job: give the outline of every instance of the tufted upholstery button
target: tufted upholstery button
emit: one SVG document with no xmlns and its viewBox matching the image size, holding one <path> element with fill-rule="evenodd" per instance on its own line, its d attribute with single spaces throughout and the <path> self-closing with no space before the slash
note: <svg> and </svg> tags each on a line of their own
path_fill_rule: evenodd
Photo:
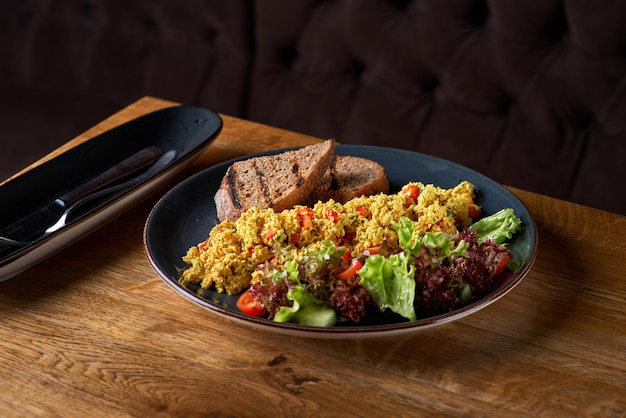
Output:
<svg viewBox="0 0 626 418">
<path fill-rule="evenodd" d="M 142 20 L 142 24 L 145 31 L 149 33 L 156 32 L 158 31 L 158 25 L 156 19 L 152 16 L 145 16 Z"/>
<path fill-rule="evenodd" d="M 200 37 L 210 44 L 214 44 L 215 43 L 218 36 L 218 33 L 217 29 L 212 26 L 208 26 L 201 28 L 199 31 Z"/>
<path fill-rule="evenodd" d="M 401 12 L 407 9 L 410 4 L 411 4 L 413 0 L 391 0 L 390 2 L 392 5 L 392 7 Z"/>
<path fill-rule="evenodd" d="M 92 1 L 87 0 L 83 0 L 80 4 L 80 6 L 82 14 L 87 16 L 92 15 L 95 11 L 95 7 Z"/>
<path fill-rule="evenodd" d="M 486 0 L 476 0 L 469 5 L 468 10 L 467 18 L 470 23 L 476 26 L 481 26 L 485 25 L 489 16 L 489 8 Z"/>
<path fill-rule="evenodd" d="M 571 113 L 571 118 L 569 122 L 574 130 L 585 133 L 591 129 L 593 124 L 595 123 L 595 119 L 594 115 L 587 110 L 578 109 L 574 109 Z"/>
<path fill-rule="evenodd" d="M 421 79 L 419 83 L 422 92 L 428 94 L 434 94 L 435 91 L 438 87 L 440 83 L 438 79 L 434 77 L 430 77 L 426 76 Z"/>
<path fill-rule="evenodd" d="M 350 72 L 355 80 L 361 80 L 366 70 L 366 67 L 364 63 L 355 61 L 352 66 L 352 68 Z"/>
<path fill-rule="evenodd" d="M 547 43 L 557 43 L 563 38 L 564 38 L 568 31 L 567 21 L 566 21 L 564 13 L 556 13 L 547 19 L 540 34 L 540 39 L 542 39 Z"/>
<path fill-rule="evenodd" d="M 278 50 L 276 60 L 280 66 L 286 69 L 291 69 L 298 56 L 298 53 L 295 47 L 283 47 Z"/>
<path fill-rule="evenodd" d="M 500 116 L 505 117 L 508 115 L 511 110 L 511 108 L 515 105 L 515 101 L 510 97 L 501 97 L 497 102 L 497 112 Z"/>
</svg>

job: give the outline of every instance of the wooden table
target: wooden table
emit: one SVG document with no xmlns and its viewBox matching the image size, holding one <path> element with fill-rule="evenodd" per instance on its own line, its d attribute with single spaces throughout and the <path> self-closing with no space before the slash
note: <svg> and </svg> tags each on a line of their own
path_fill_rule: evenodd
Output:
<svg viewBox="0 0 626 418">
<path fill-rule="evenodd" d="M 367 416 L 626 416 L 626 218 L 516 189 L 511 189 L 528 207 L 538 226 L 539 250 L 534 268 L 518 287 L 500 301 L 464 319 L 423 332 L 385 339 L 349 340 L 317 340 L 272 334 L 222 319 L 177 295 L 154 273 L 143 251 L 142 234 L 145 219 L 165 189 L 79 242 L 0 286 L 0 416 Z M 237 156 L 281 147 L 314 143 L 314 138 L 225 116 L 224 129 L 216 141 L 177 181 L 213 164 Z M 126 120 L 173 103 L 145 97 L 69 143 L 69 147 Z"/>
</svg>

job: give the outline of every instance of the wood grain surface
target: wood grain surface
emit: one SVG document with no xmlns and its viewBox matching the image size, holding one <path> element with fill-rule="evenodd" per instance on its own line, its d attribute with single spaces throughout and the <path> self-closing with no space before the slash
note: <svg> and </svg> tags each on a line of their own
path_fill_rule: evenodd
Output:
<svg viewBox="0 0 626 418">
<path fill-rule="evenodd" d="M 141 233 L 150 210 L 168 188 L 197 171 L 233 157 L 275 148 L 313 143 L 317 139 L 223 115 L 224 129 L 213 145 L 175 181 L 122 216 L 72 246 L 14 278 L 0 284 L 0 417 L 48 416 L 90 417 L 243 416 L 336 417 L 343 416 L 543 416 L 550 417 L 571 416 L 626 417 L 626 218 L 520 190 L 511 189 L 524 203 L 537 223 L 539 239 L 538 257 L 532 270 L 519 286 L 498 302 L 462 320 L 417 333 L 397 337 L 360 340 L 320 340 L 280 335 L 254 329 L 216 316 L 176 294 L 153 271 L 144 252 Z M 148 97 L 138 101 L 67 144 L 67 148 L 131 118 L 174 103 Z"/>
</svg>

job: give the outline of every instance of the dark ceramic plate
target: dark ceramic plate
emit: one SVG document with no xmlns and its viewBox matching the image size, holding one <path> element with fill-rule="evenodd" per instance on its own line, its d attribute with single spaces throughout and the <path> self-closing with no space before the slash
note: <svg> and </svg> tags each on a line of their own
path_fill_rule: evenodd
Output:
<svg viewBox="0 0 626 418">
<path fill-rule="evenodd" d="M 207 109 L 182 106 L 175 106 L 150 113 L 99 135 L 71 149 L 0 186 L 0 231 L 26 215 L 39 209 L 66 193 L 80 186 L 129 157 L 146 148 L 156 148 L 164 154 L 163 158 L 139 171 L 110 185 L 118 187 L 110 192 L 88 202 L 75 210 L 64 227 L 55 232 L 37 239 L 22 247 L 0 245 L 0 281 L 12 277 L 96 229 L 136 204 L 163 185 L 190 163 L 209 146 L 222 127 L 222 121 L 217 114 Z"/>
<path fill-rule="evenodd" d="M 470 169 L 448 161 L 418 153 L 381 147 L 338 145 L 335 154 L 358 156 L 376 161 L 386 168 L 392 192 L 396 192 L 409 181 L 419 181 L 447 188 L 453 187 L 463 180 L 467 180 L 474 184 L 479 194 L 478 203 L 482 205 L 484 214 L 489 215 L 507 207 L 514 208 L 515 214 L 523 220 L 524 230 L 510 246 L 519 263 L 517 271 L 503 273 L 495 289 L 485 297 L 450 313 L 406 322 L 385 314 L 369 315 L 367 322 L 357 325 L 338 325 L 328 328 L 319 328 L 288 323 L 278 323 L 265 319 L 244 315 L 235 307 L 236 297 L 210 291 L 203 297 L 177 283 L 179 276 L 187 266 L 181 259 L 186 253 L 188 248 L 205 240 L 213 226 L 218 222 L 213 197 L 227 168 L 233 161 L 226 162 L 203 171 L 189 178 L 170 191 L 160 200 L 151 213 L 145 226 L 144 239 L 147 255 L 156 272 L 176 291 L 188 299 L 213 312 L 243 323 L 276 332 L 320 338 L 358 338 L 416 331 L 464 317 L 494 302 L 514 288 L 530 270 L 536 255 L 537 234 L 534 222 L 524 205 L 508 190 L 492 180 Z"/>
</svg>

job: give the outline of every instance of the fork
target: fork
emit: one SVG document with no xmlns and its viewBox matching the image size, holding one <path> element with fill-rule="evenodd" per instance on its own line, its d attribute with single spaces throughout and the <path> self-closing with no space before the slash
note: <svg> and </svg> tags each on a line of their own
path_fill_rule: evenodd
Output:
<svg viewBox="0 0 626 418">
<path fill-rule="evenodd" d="M 173 161 L 177 153 L 175 150 L 170 150 L 162 155 L 150 168 L 141 174 L 122 183 L 102 189 L 81 198 L 66 208 L 59 218 L 57 222 L 44 231 L 42 235 L 30 241 L 19 241 L 4 236 L 0 236 L 0 246 L 21 247 L 27 246 L 61 229 L 67 225 L 67 220 L 71 213 L 84 204 L 97 198 L 135 185 L 152 176 Z"/>
</svg>

